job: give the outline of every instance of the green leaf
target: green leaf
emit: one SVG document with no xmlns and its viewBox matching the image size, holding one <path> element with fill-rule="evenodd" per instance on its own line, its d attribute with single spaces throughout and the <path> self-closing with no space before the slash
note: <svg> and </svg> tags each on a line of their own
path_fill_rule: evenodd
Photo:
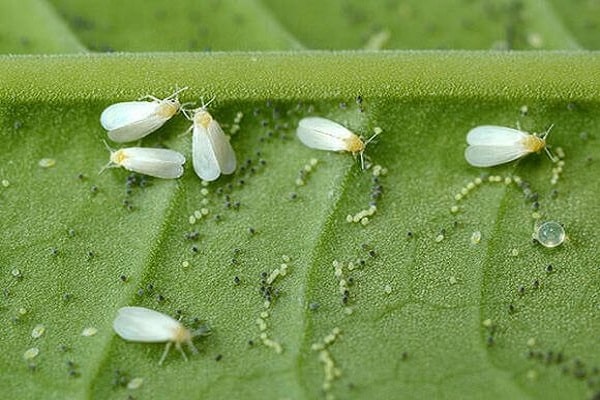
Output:
<svg viewBox="0 0 600 400">
<path fill-rule="evenodd" d="M 159 54 L 0 58 L 1 137 L 3 145 L 0 163 L 3 241 L 0 250 L 3 338 L 0 344 L 3 394 L 17 398 L 180 398 L 192 396 L 211 398 L 316 398 L 333 395 L 338 398 L 443 398 L 582 398 L 600 390 L 594 374 L 600 358 L 596 349 L 598 262 L 598 194 L 593 182 L 598 174 L 599 56 L 594 53 L 354 52 L 304 54 Z M 241 169 L 204 187 L 189 166 L 183 178 L 177 181 L 149 180 L 126 191 L 127 170 L 111 169 L 97 175 L 108 158 L 98 114 L 109 104 L 149 94 L 166 97 L 176 85 L 190 85 L 181 101 L 214 98 L 210 111 L 228 133 L 241 111 L 240 130 L 231 136 Z M 537 194 L 542 218 L 563 222 L 570 240 L 554 250 L 532 244 L 532 203 L 515 184 L 483 183 L 458 202 L 453 197 L 485 171 L 468 166 L 463 157 L 466 131 L 481 123 L 514 126 L 518 121 L 524 130 L 540 132 L 555 124 L 548 143 L 563 149 L 565 166 L 556 185 L 551 184 L 553 164 L 541 154 L 488 171 L 496 176 L 521 176 Z M 119 306 L 142 305 L 181 318 L 191 328 L 196 317 L 209 324 L 214 334 L 195 341 L 201 352 L 186 362 L 173 350 L 161 368 L 157 364 L 164 347 L 159 344 L 128 343 L 114 334 L 111 325 Z M 368 225 L 345 222 L 348 216 L 368 207 L 374 187 L 373 168 L 363 171 L 352 156 L 308 149 L 295 139 L 296 122 L 305 115 L 321 115 L 340 122 L 367 138 L 378 126 L 384 131 L 367 149 L 366 156 L 389 171 L 378 179 L 383 191 Z M 190 124 L 179 115 L 159 131 L 142 140 L 144 146 L 166 145 L 190 156 L 190 136 L 180 136 Z M 330 358 L 341 374 L 323 391 L 326 373 L 313 344 L 322 342 L 337 327 L 341 332 L 321 357 Z M 278 268 L 288 256 L 288 274 L 275 280 L 276 298 L 266 310 L 260 290 L 262 275 Z M 343 262 L 343 280 L 353 279 L 345 305 L 333 261 Z M 260 341 L 263 332 L 283 346 L 281 355 Z M 298 175 L 313 158 L 319 161 L 297 186 Z M 138 376 L 145 380 L 137 390 L 121 385 Z M 190 225 L 190 217 L 205 207 L 210 213 Z M 24 361 L 25 350 L 39 348 L 38 357 Z M 40 338 L 32 338 L 32 330 L 41 323 L 46 329 Z M 256 320 L 267 310 L 266 330 L 262 332 Z M 47 169 L 37 164 L 45 157 L 56 161 Z M 93 337 L 80 335 L 89 326 L 99 330 Z M 481 231 L 481 242 L 472 244 L 471 235 Z M 185 238 L 197 230 L 197 241 Z"/>
<path fill-rule="evenodd" d="M 31 53 L 60 53 L 81 52 L 85 51 L 85 47 L 80 43 L 79 39 L 70 32 L 63 20 L 58 17 L 52 7 L 43 0 L 7 0 L 0 3 L 0 15 L 2 15 L 2 24 L 0 24 L 0 48 L 3 52 L 24 54 Z"/>
</svg>

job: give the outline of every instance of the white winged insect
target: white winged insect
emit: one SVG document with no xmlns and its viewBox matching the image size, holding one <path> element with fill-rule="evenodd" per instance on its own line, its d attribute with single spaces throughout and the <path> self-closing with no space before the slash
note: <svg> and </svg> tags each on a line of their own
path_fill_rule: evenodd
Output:
<svg viewBox="0 0 600 400">
<path fill-rule="evenodd" d="M 142 97 L 140 100 L 136 101 L 115 103 L 104 109 L 100 117 L 101 124 L 108 132 L 108 136 L 112 141 L 121 143 L 134 141 L 144 137 L 160 128 L 163 124 L 176 114 L 180 110 L 181 105 L 178 99 L 178 94 L 188 88 L 186 87 L 178 90 L 167 98 L 160 99 L 150 95 Z M 152 101 L 139 101 L 147 97 Z"/>
<path fill-rule="evenodd" d="M 110 160 L 108 164 L 101 169 L 100 174 L 107 168 L 122 167 L 127 170 L 150 176 L 166 179 L 172 179 L 179 178 L 184 172 L 183 165 L 185 162 L 185 157 L 180 153 L 174 150 L 159 148 L 131 147 L 113 150 L 107 144 L 107 147 L 110 152 Z"/>
<path fill-rule="evenodd" d="M 162 365 L 173 343 L 187 362 L 187 357 L 181 345 L 185 342 L 195 355 L 198 351 L 192 342 L 194 337 L 210 333 L 207 329 L 200 329 L 196 331 L 191 331 L 183 326 L 180 322 L 167 315 L 160 312 L 142 307 L 132 307 L 121 307 L 113 323 L 113 328 L 120 337 L 128 341 L 150 343 L 167 343 L 164 351 L 159 361 L 159 365 Z"/>
<path fill-rule="evenodd" d="M 355 134 L 345 127 L 338 123 L 328 119 L 320 117 L 307 117 L 300 120 L 297 130 L 297 135 L 301 142 L 308 147 L 316 149 L 332 151 L 346 151 L 350 152 L 354 155 L 358 153 L 360 156 L 362 169 L 364 169 L 364 158 L 363 154 L 366 147 L 380 132 L 379 130 L 365 142 Z"/>
<path fill-rule="evenodd" d="M 540 135 L 532 134 L 516 129 L 500 126 L 485 125 L 472 128 L 467 135 L 467 142 L 469 145 L 465 151 L 465 158 L 468 163 L 477 167 L 489 167 L 509 162 L 520 158 L 528 154 L 541 151 L 543 148 L 551 160 L 555 163 L 556 159 L 547 147 L 546 143 L 546 139 L 552 127 Z"/>
<path fill-rule="evenodd" d="M 193 122 L 189 130 L 193 130 L 192 143 L 192 156 L 193 166 L 196 173 L 200 178 L 206 181 L 214 181 L 222 174 L 232 174 L 236 168 L 236 159 L 234 151 L 230 143 L 230 138 L 223 131 L 219 124 L 206 109 L 212 100 L 198 108 L 191 110 L 181 109 L 185 116 Z"/>
</svg>

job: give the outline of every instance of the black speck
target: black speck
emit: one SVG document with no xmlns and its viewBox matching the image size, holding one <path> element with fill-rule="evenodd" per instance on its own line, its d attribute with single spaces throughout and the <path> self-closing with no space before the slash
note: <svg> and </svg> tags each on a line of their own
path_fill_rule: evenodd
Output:
<svg viewBox="0 0 600 400">
<path fill-rule="evenodd" d="M 587 376 L 587 372 L 585 368 L 583 367 L 579 367 L 573 370 L 573 375 L 578 379 L 583 379 Z"/>
<path fill-rule="evenodd" d="M 532 285 L 533 289 L 538 289 L 540 285 L 539 280 L 536 279 L 533 283 Z"/>
<path fill-rule="evenodd" d="M 234 283 L 235 285 L 239 285 L 241 281 L 239 277 L 237 276 L 235 276 L 234 279 Z"/>
<path fill-rule="evenodd" d="M 548 264 L 546 267 L 546 272 L 548 273 L 552 273 L 553 271 L 553 266 L 552 264 Z"/>
<path fill-rule="evenodd" d="M 534 358 L 535 356 L 535 352 L 532 350 L 528 350 L 526 357 L 530 359 Z"/>
<path fill-rule="evenodd" d="M 188 240 L 194 241 L 198 239 L 199 237 L 199 232 L 196 230 L 195 230 L 191 232 L 187 232 L 185 235 L 185 238 Z"/>
<path fill-rule="evenodd" d="M 90 188 L 91 193 L 95 194 L 96 193 L 100 190 L 99 189 L 96 185 L 92 185 Z"/>
<path fill-rule="evenodd" d="M 122 282 L 126 282 L 127 280 L 127 276 L 123 274 L 121 274 L 120 277 L 119 277 Z"/>
<path fill-rule="evenodd" d="M 70 350 L 69 346 L 68 346 L 64 344 L 59 344 L 61 345 L 58 345 L 57 349 L 59 350 L 57 351 L 64 352 L 68 352 Z"/>
<path fill-rule="evenodd" d="M 77 371 L 73 369 L 70 369 L 68 372 L 69 377 L 74 378 L 76 378 L 80 376 L 80 373 Z"/>
<path fill-rule="evenodd" d="M 217 361 L 217 362 L 221 360 L 222 359 L 222 355 L 220 354 L 219 354 L 215 357 L 215 361 Z"/>
<path fill-rule="evenodd" d="M 156 297 L 157 301 L 162 303 L 163 302 L 165 301 L 165 297 L 161 294 L 158 294 Z"/>
</svg>

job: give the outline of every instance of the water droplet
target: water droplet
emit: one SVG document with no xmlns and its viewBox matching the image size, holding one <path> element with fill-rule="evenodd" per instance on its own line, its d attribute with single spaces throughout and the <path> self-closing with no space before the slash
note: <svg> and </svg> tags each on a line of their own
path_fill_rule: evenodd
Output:
<svg viewBox="0 0 600 400">
<path fill-rule="evenodd" d="M 553 248 L 558 246 L 562 244 L 566 238 L 565 230 L 561 224 L 557 222 L 553 221 L 548 221 L 543 223 L 538 227 L 534 233 L 534 238 L 538 240 L 543 246 L 549 248 Z"/>
</svg>

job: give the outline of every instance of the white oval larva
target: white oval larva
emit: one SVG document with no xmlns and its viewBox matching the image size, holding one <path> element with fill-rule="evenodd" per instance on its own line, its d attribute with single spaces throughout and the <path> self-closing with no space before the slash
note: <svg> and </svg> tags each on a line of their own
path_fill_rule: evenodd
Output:
<svg viewBox="0 0 600 400">
<path fill-rule="evenodd" d="M 534 152 L 540 152 L 543 148 L 554 163 L 555 159 L 546 146 L 546 138 L 550 131 L 552 126 L 545 132 L 539 136 L 527 133 L 520 130 L 498 126 L 485 125 L 476 127 L 470 130 L 467 135 L 467 142 L 469 145 L 465 151 L 465 158 L 468 163 L 477 167 L 489 167 L 509 162 L 517 159 Z"/>
<path fill-rule="evenodd" d="M 130 147 L 117 150 L 113 150 L 109 148 L 110 154 L 110 161 L 100 172 L 107 168 L 116 167 L 122 167 L 127 170 L 155 177 L 166 179 L 172 179 L 179 178 L 183 173 L 183 165 L 185 162 L 185 157 L 177 151 L 159 148 Z"/>
<path fill-rule="evenodd" d="M 164 99 L 159 99 L 153 96 L 145 96 L 145 98 L 149 98 L 153 101 L 136 101 L 115 103 L 105 109 L 102 113 L 100 119 L 101 124 L 108 132 L 108 136 L 112 141 L 121 143 L 134 141 L 144 137 L 158 129 L 179 111 L 181 105 L 178 99 L 178 94 L 188 88 L 186 87 L 176 91 L 170 96 Z"/>
<path fill-rule="evenodd" d="M 321 150 L 336 151 L 347 151 L 353 154 L 360 154 L 362 168 L 364 169 L 364 161 L 363 154 L 367 144 L 381 132 L 378 131 L 370 138 L 365 142 L 347 128 L 338 123 L 328 119 L 320 117 L 307 117 L 300 120 L 296 133 L 301 142 L 308 147 Z"/>
<path fill-rule="evenodd" d="M 236 168 L 236 159 L 234 151 L 230 143 L 230 138 L 223 131 L 219 124 L 205 108 L 209 105 L 204 103 L 203 106 L 193 110 L 182 110 L 185 116 L 193 122 L 191 129 L 193 130 L 192 143 L 192 158 L 194 170 L 199 177 L 205 181 L 214 181 L 222 174 L 232 174 Z"/>
<path fill-rule="evenodd" d="M 178 321 L 169 316 L 154 310 L 149 309 L 142 307 L 123 307 L 118 310 L 118 314 L 113 323 L 113 328 L 120 337 L 128 341 L 150 343 L 160 343 L 167 342 L 166 347 L 159 361 L 160 366 L 166 357 L 173 343 L 180 352 L 187 362 L 187 357 L 181 346 L 185 342 L 193 353 L 198 352 L 191 340 L 197 335 L 186 328 Z"/>
</svg>

